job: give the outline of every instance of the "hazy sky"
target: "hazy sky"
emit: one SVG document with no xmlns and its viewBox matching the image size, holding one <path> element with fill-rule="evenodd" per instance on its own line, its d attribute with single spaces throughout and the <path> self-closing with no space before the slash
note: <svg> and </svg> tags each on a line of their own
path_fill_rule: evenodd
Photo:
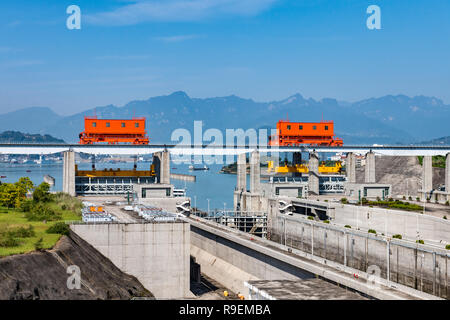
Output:
<svg viewBox="0 0 450 320">
<path fill-rule="evenodd" d="M 368 1 L 346 0 L 135 0 L 33 0 L 0 1 L 0 113 L 32 106 L 47 106 L 61 114 L 70 114 L 92 107 L 110 104 L 122 105 L 129 101 L 184 90 L 192 97 L 209 97 L 235 94 L 242 97 L 262 101 L 282 99 L 297 92 L 316 99 L 327 97 L 350 101 L 389 94 L 424 95 L 435 96 L 450 104 L 450 0 L 374 0 Z M 66 8 L 73 3 L 81 8 L 81 30 L 68 30 L 66 26 Z M 381 8 L 381 30 L 370 30 L 366 27 L 367 7 L 374 4 Z"/>
</svg>

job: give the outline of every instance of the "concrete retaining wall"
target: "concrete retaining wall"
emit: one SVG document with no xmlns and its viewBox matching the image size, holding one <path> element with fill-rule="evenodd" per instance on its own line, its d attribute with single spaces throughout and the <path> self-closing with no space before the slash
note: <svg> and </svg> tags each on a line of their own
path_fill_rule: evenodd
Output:
<svg viewBox="0 0 450 320">
<path fill-rule="evenodd" d="M 405 238 L 416 239 L 418 229 L 420 239 L 427 241 L 442 241 L 445 243 L 450 243 L 450 221 L 444 219 L 418 213 L 404 211 L 356 206 L 352 205 L 346 205 L 336 204 L 335 215 L 333 222 L 344 225 L 349 225 L 354 228 L 373 229 L 380 233 L 387 235 L 401 234 Z"/>
<path fill-rule="evenodd" d="M 443 250 L 434 253 L 429 248 L 396 240 L 387 241 L 382 237 L 358 231 L 309 220 L 301 217 L 272 214 L 268 224 L 268 235 L 271 240 L 338 263 L 366 272 L 370 270 L 379 270 L 379 275 L 386 280 L 389 267 L 389 280 L 429 293 L 445 298 L 450 298 L 449 285 L 450 269 L 447 253 Z"/>
<path fill-rule="evenodd" d="M 190 270 L 189 252 L 190 248 L 190 228 L 188 223 L 154 223 L 132 224 L 71 224 L 71 229 L 105 256 L 124 272 L 134 276 L 149 290 L 158 298 L 182 298 L 191 296 L 189 288 Z"/>
</svg>

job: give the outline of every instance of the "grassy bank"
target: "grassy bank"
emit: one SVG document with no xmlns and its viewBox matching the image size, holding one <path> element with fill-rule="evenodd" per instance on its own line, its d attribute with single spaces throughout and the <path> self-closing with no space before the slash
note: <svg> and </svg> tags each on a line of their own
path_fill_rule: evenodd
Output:
<svg viewBox="0 0 450 320">
<path fill-rule="evenodd" d="M 0 257 L 16 254 L 20 254 L 30 252 L 35 250 L 37 246 L 46 249 L 53 247 L 62 235 L 58 234 L 47 233 L 48 229 L 55 224 L 67 221 L 81 220 L 81 201 L 77 199 L 64 194 L 57 194 L 52 196 L 51 200 L 43 204 L 39 203 L 35 204 L 27 212 L 21 208 L 12 208 L 0 207 Z M 33 214 L 38 206 L 45 209 L 47 213 L 51 212 L 52 216 L 47 215 L 44 219 L 36 218 Z M 42 241 L 38 243 L 41 237 Z"/>
<path fill-rule="evenodd" d="M 395 200 L 391 198 L 387 200 L 368 201 L 366 198 L 362 198 L 362 205 L 365 206 L 376 207 L 401 210 L 410 211 L 422 212 L 423 210 L 423 206 L 422 206 L 405 201 Z M 349 201 L 345 198 L 341 198 L 341 203 L 347 204 L 348 202 Z"/>
</svg>

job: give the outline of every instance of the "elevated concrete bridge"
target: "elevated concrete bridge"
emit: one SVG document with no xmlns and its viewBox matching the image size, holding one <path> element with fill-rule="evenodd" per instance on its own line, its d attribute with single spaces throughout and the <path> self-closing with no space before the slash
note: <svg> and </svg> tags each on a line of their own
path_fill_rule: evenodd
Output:
<svg viewBox="0 0 450 320">
<path fill-rule="evenodd" d="M 21 144 L 14 143 L 10 144 L 0 144 L 0 154 L 50 154 L 71 151 L 91 154 L 128 155 L 141 155 L 150 154 L 166 150 L 175 155 L 234 155 L 256 151 L 263 153 L 292 153 L 305 152 L 310 153 L 314 152 L 319 153 L 355 153 L 364 154 L 372 152 L 377 155 L 390 156 L 433 156 L 440 155 L 444 156 L 450 153 L 450 146 L 428 146 L 390 145 L 392 146 L 349 145 L 338 147 L 314 146 L 302 146 L 284 147 L 252 145 L 237 146 L 203 145 L 172 145 L 168 144 L 130 145 L 90 145 L 68 144 Z"/>
</svg>

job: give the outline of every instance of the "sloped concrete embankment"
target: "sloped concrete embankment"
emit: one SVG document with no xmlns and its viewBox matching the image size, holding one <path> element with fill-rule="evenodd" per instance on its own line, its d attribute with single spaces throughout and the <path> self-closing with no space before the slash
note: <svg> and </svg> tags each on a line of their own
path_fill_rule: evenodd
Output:
<svg viewBox="0 0 450 320">
<path fill-rule="evenodd" d="M 124 273 L 105 257 L 90 245 L 72 232 L 70 237 L 63 236 L 52 250 L 6 257 L 0 260 L 0 299 L 5 300 L 39 299 L 44 300 L 59 300 L 74 299 L 78 300 L 97 299 L 115 299 L 126 300 L 135 297 L 154 297 L 151 293 L 143 287 L 141 283 L 134 277 Z M 77 265 L 81 272 L 81 289 L 68 289 L 67 280 L 70 275 L 67 271 L 67 266 Z"/>
</svg>

